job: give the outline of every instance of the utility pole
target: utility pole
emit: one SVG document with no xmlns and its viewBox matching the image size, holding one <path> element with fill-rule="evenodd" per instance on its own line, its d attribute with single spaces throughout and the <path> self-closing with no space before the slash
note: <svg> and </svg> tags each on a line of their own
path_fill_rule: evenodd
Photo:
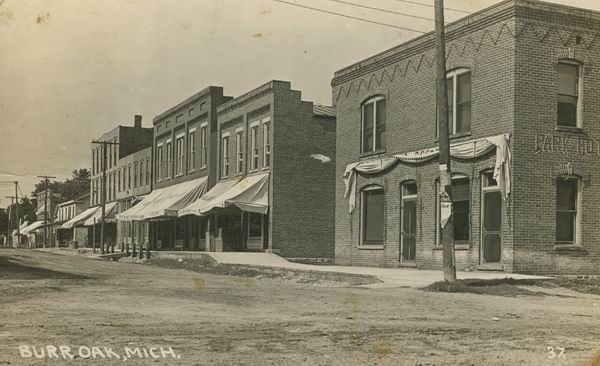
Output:
<svg viewBox="0 0 600 366">
<path fill-rule="evenodd" d="M 20 243 L 20 226 L 19 211 L 19 207 L 18 188 L 18 181 L 15 181 L 15 192 L 16 210 L 16 214 L 17 228 L 16 226 L 17 234 L 17 243 L 16 247 L 18 250 L 18 247 Z"/>
<path fill-rule="evenodd" d="M 443 266 L 444 280 L 451 282 L 456 281 L 455 256 L 454 251 L 454 227 L 453 218 L 452 195 L 451 165 L 449 140 L 448 111 L 448 98 L 446 80 L 446 64 L 444 18 L 444 4 L 443 0 L 435 0 L 434 4 L 435 12 L 436 68 L 439 132 L 439 163 L 440 179 L 439 192 L 440 211 L 441 239 L 443 250 Z"/>
<path fill-rule="evenodd" d="M 6 196 L 6 198 L 10 198 L 11 200 L 11 206 L 9 206 L 8 215 L 8 222 L 7 239 L 9 246 L 12 246 L 12 234 L 11 230 L 12 226 L 12 220 L 11 218 L 12 214 L 11 210 L 14 205 L 14 197 L 12 196 Z"/>
<path fill-rule="evenodd" d="M 105 226 L 105 220 L 106 190 L 106 180 L 107 158 L 107 145 L 119 145 L 115 142 L 103 141 L 95 141 L 95 140 L 91 142 L 94 144 L 102 144 L 102 186 L 101 217 L 101 225 L 100 238 L 101 254 L 105 254 L 104 236 Z M 114 246 L 113 249 L 114 252 Z"/>
<path fill-rule="evenodd" d="M 46 248 L 48 244 L 48 231 L 47 227 L 48 215 L 48 189 L 49 179 L 52 178 L 57 178 L 54 176 L 41 175 L 37 177 L 40 178 L 44 179 L 45 185 L 44 206 L 44 240 L 43 247 Z"/>
</svg>

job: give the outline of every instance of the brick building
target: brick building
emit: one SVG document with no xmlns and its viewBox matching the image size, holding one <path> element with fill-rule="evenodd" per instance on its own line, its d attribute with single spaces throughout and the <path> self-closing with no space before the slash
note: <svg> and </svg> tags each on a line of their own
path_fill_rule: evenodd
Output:
<svg viewBox="0 0 600 366">
<path fill-rule="evenodd" d="M 222 87 L 209 86 L 153 118 L 153 145 L 154 153 L 153 190 L 138 204 L 131 209 L 118 215 L 119 221 L 127 221 L 135 225 L 142 223 L 148 224 L 149 229 L 148 233 L 150 246 L 155 249 L 199 249 L 199 232 L 201 222 L 197 219 L 193 220 L 189 218 L 177 219 L 177 210 L 199 198 L 216 181 L 217 140 L 217 107 L 232 98 L 223 95 Z"/>
<path fill-rule="evenodd" d="M 152 168 L 152 150 L 153 128 L 142 128 L 142 115 L 135 115 L 133 126 L 118 126 L 104 134 L 95 141 L 104 141 L 111 142 L 104 155 L 102 144 L 92 144 L 92 159 L 90 201 L 90 208 L 68 222 L 68 225 L 74 227 L 85 226 L 89 228 L 89 242 L 100 243 L 101 206 L 103 197 L 102 190 L 106 186 L 105 223 L 105 244 L 117 244 L 122 248 L 134 239 L 134 228 L 122 223 L 117 224 L 116 215 L 132 206 L 139 196 L 148 194 L 152 188 L 151 174 Z M 103 182 L 104 156 L 106 156 L 106 185 Z M 146 236 L 141 230 L 135 240 L 142 240 Z"/>
<path fill-rule="evenodd" d="M 485 269 L 524 273 L 600 273 L 600 190 L 600 125 L 594 122 L 600 118 L 600 73 L 596 70 L 600 55 L 595 35 L 600 25 L 600 12 L 528 0 L 508 0 L 447 25 L 447 60 L 454 201 L 456 254 L 457 269 Z M 336 72 L 332 83 L 334 104 L 337 110 L 336 221 L 336 263 L 345 265 L 410 266 L 421 268 L 440 268 L 442 261 L 439 224 L 445 213 L 437 206 L 438 186 L 436 91 L 433 33 L 429 33 Z"/>
<path fill-rule="evenodd" d="M 289 82 L 271 81 L 218 107 L 218 155 L 217 183 L 200 199 L 178 212 L 182 220 L 200 220 L 200 249 L 211 251 L 271 251 L 288 258 L 303 261 L 332 260 L 334 248 L 334 214 L 335 148 L 335 111 L 332 107 L 319 106 L 301 99 L 300 91 L 292 90 Z"/>
</svg>

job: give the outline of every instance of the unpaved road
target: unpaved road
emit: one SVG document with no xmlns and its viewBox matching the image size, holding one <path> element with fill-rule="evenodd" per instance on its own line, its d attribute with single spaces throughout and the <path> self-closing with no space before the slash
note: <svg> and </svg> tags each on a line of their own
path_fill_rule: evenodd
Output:
<svg viewBox="0 0 600 366">
<path fill-rule="evenodd" d="M 355 287 L 328 287 L 268 280 L 208 274 L 129 263 L 109 262 L 23 250 L 17 251 L 2 249 L 0 253 L 0 365 L 45 364 L 84 364 L 97 365 L 122 364 L 125 347 L 140 350 L 141 358 L 134 354 L 124 364 L 144 365 L 408 365 L 593 365 L 594 354 L 600 354 L 600 297 L 560 289 L 535 291 L 552 291 L 542 296 L 503 297 L 467 294 L 430 293 L 408 288 L 374 289 Z M 69 346 L 74 360 L 67 355 L 22 358 L 18 346 L 37 346 Z M 87 357 L 95 345 L 107 357 L 103 347 L 108 347 L 121 357 L 102 358 L 100 353 Z M 144 356 L 143 349 L 158 357 Z M 164 358 L 157 348 L 163 346 Z M 177 359 L 168 352 L 170 346 Z M 554 347 L 554 354 L 547 347 Z"/>
</svg>

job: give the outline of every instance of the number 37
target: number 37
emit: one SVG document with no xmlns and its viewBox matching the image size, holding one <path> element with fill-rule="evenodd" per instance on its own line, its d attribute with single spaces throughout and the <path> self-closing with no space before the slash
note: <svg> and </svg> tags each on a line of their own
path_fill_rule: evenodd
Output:
<svg viewBox="0 0 600 366">
<path fill-rule="evenodd" d="M 565 349 L 564 347 L 555 347 L 547 346 L 548 355 L 547 355 L 549 359 L 558 358 L 565 358 L 565 353 L 564 355 Z"/>
</svg>

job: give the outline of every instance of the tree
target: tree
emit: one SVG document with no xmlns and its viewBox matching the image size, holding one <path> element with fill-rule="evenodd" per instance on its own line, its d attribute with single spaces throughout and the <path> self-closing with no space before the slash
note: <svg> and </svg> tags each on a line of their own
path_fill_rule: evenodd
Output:
<svg viewBox="0 0 600 366">
<path fill-rule="evenodd" d="M 63 182 L 59 181 L 52 181 L 48 183 L 48 188 L 53 194 L 57 195 L 57 199 L 61 202 L 72 200 L 90 191 L 90 171 L 84 168 L 82 169 L 74 170 L 72 173 L 72 177 Z M 36 184 L 32 196 L 37 196 L 37 194 L 45 190 L 45 181 L 41 181 Z"/>
</svg>

